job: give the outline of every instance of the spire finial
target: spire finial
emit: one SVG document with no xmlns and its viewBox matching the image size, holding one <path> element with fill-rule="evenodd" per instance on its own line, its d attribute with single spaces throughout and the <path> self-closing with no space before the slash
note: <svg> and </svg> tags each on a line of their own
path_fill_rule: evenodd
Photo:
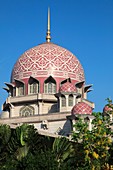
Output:
<svg viewBox="0 0 113 170">
<path fill-rule="evenodd" d="M 45 41 L 50 42 L 51 38 L 50 33 L 50 8 L 48 8 L 48 18 L 47 31 L 46 36 L 47 34 L 46 39 L 47 40 Z"/>
</svg>

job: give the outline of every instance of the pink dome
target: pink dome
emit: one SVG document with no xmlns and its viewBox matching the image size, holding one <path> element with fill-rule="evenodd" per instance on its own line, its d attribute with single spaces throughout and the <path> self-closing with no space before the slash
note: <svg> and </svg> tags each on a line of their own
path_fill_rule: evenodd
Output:
<svg viewBox="0 0 113 170">
<path fill-rule="evenodd" d="M 113 110 L 110 106 L 106 105 L 103 109 L 103 112 L 108 112 Z M 113 105 L 112 106 L 113 108 Z"/>
<path fill-rule="evenodd" d="M 85 80 L 84 76 L 84 72 L 82 67 L 79 61 L 71 52 L 66 49 L 52 43 L 44 43 L 40 45 L 39 45 L 28 50 L 22 55 L 20 57 L 15 64 L 13 69 L 11 78 L 11 82 L 14 82 L 14 79 L 23 80 L 30 77 L 31 76 L 37 78 L 42 77 L 47 77 L 51 76 L 54 77 L 66 79 L 64 78 L 70 78 L 78 82 L 83 81 Z"/>
<path fill-rule="evenodd" d="M 92 112 L 92 108 L 87 104 L 83 102 L 80 102 L 76 104 L 73 108 L 71 112 L 73 114 L 90 114 L 91 116 Z"/>
<path fill-rule="evenodd" d="M 60 88 L 59 91 L 62 92 L 76 92 L 76 88 L 72 83 L 68 82 L 64 83 Z"/>
</svg>

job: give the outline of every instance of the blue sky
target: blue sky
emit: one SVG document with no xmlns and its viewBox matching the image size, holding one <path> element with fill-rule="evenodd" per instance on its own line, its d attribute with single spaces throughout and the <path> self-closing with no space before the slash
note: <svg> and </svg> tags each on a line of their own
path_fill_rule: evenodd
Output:
<svg viewBox="0 0 113 170">
<path fill-rule="evenodd" d="M 108 97 L 113 100 L 113 0 L 0 0 L 0 104 L 1 106 L 8 94 L 1 88 L 4 87 L 4 82 L 9 82 L 11 73 L 13 66 L 18 58 L 22 53 L 28 49 L 41 43 L 45 42 L 47 19 L 47 9 L 49 5 L 51 12 L 51 30 L 52 42 L 53 42 L 69 50 L 77 56 L 83 66 L 85 73 L 86 80 L 86 84 L 93 84 L 93 91 L 88 94 L 88 99 L 94 102 L 96 106 L 95 111 L 102 111 L 103 107 L 106 103 L 105 99 Z"/>
</svg>

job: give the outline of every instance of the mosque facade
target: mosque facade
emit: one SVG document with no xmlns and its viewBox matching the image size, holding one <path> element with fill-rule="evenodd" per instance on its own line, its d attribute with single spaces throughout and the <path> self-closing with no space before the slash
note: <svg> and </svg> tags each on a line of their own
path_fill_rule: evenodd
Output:
<svg viewBox="0 0 113 170">
<path fill-rule="evenodd" d="M 51 42 L 50 27 L 50 13 L 48 10 L 48 25 L 47 29 L 46 42 L 30 49 L 24 52 L 19 58 L 15 64 L 12 70 L 11 76 L 11 80 L 9 83 L 5 83 L 6 87 L 3 88 L 8 92 L 8 96 L 6 100 L 2 106 L 2 112 L 1 116 L 0 123 L 5 123 L 11 126 L 18 126 L 24 123 L 33 124 L 40 131 L 45 133 L 58 134 L 62 134 L 68 137 L 73 129 L 73 125 L 76 121 L 77 116 L 79 115 L 83 117 L 84 121 L 89 121 L 89 128 L 91 128 L 91 122 L 93 118 L 92 113 L 93 108 L 94 110 L 94 103 L 87 99 L 87 93 L 91 91 L 92 84 L 86 85 L 85 83 L 85 79 L 83 67 L 77 57 L 68 50 L 62 47 Z"/>
</svg>

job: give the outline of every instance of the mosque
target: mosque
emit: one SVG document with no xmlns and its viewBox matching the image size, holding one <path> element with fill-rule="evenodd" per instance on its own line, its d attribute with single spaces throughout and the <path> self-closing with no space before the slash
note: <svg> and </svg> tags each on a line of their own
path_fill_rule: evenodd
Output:
<svg viewBox="0 0 113 170">
<path fill-rule="evenodd" d="M 89 128 L 91 128 L 91 122 L 93 118 L 92 111 L 95 107 L 93 102 L 89 101 L 87 98 L 87 93 L 91 91 L 92 84 L 86 85 L 85 80 L 84 71 L 82 66 L 80 62 L 75 55 L 66 49 L 62 47 L 51 42 L 50 25 L 50 12 L 48 9 L 48 21 L 46 38 L 46 42 L 45 42 L 26 51 L 21 55 L 15 64 L 12 70 L 11 78 L 11 82 L 6 82 L 4 89 L 8 93 L 8 97 L 2 106 L 2 112 L 1 116 L 0 123 L 7 124 L 11 126 L 18 126 L 24 123 L 33 124 L 40 131 L 45 133 L 56 134 L 62 134 L 68 137 L 73 129 L 73 125 L 76 121 L 78 115 L 81 115 L 85 121 L 89 121 Z"/>
</svg>

